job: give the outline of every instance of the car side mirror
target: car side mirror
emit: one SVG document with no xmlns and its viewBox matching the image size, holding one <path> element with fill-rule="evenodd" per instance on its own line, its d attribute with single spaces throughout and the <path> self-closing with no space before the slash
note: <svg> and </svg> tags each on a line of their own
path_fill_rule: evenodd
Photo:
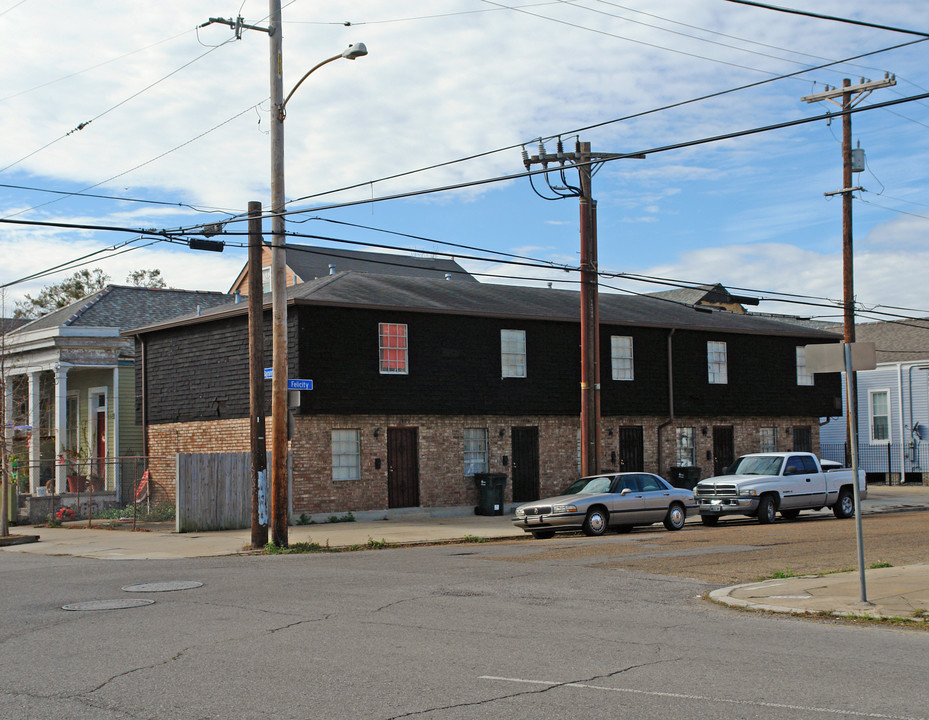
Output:
<svg viewBox="0 0 929 720">
<path fill-rule="evenodd" d="M 627 488 L 623 488 L 619 494 L 624 496 L 631 493 L 632 491 L 631 489 Z"/>
</svg>

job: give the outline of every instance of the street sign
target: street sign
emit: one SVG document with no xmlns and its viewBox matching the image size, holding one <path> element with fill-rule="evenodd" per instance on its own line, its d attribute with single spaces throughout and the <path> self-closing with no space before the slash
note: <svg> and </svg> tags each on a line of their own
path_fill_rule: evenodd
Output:
<svg viewBox="0 0 929 720">
<path fill-rule="evenodd" d="M 264 371 L 264 379 L 267 380 L 273 379 L 273 368 L 265 368 Z"/>
<path fill-rule="evenodd" d="M 828 344 L 821 344 L 807 345 L 805 351 L 805 361 L 807 370 L 813 373 L 842 372 L 846 370 L 844 349 L 845 345 L 840 343 L 832 343 Z M 851 369 L 855 371 L 876 369 L 875 343 L 871 342 L 857 342 L 850 344 L 851 352 Z"/>
<path fill-rule="evenodd" d="M 310 379 L 288 379 L 288 390 L 313 390 L 313 381 Z"/>
</svg>

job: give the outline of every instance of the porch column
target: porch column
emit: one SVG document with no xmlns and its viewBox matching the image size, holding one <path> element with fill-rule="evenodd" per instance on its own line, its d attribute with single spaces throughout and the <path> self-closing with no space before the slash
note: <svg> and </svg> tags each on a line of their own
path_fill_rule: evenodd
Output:
<svg viewBox="0 0 929 720">
<path fill-rule="evenodd" d="M 55 456 L 56 468 L 55 472 L 56 478 L 55 483 L 56 493 L 62 493 L 67 491 L 67 473 L 66 450 L 74 450 L 67 447 L 67 375 L 70 367 L 58 365 L 55 372 Z"/>
<path fill-rule="evenodd" d="M 112 445 L 108 447 L 108 453 L 114 460 L 112 475 L 117 499 L 121 498 L 120 491 L 120 440 L 119 436 L 120 422 L 120 398 L 119 369 L 118 364 L 113 369 L 113 401 L 113 432 L 112 436 L 113 440 Z"/>
<path fill-rule="evenodd" d="M 28 376 L 29 420 L 31 427 L 29 446 L 29 462 L 30 492 L 34 494 L 39 486 L 40 472 L 40 441 L 41 437 L 40 416 L 40 372 L 30 372 Z"/>
</svg>

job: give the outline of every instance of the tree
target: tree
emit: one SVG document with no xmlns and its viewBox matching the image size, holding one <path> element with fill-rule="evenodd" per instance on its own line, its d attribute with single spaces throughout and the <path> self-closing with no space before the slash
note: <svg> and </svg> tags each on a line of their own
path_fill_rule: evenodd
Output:
<svg viewBox="0 0 929 720">
<path fill-rule="evenodd" d="M 130 272 L 126 279 L 127 283 L 138 287 L 153 288 L 157 289 L 167 287 L 159 269 L 154 269 L 146 270 L 143 269 Z"/>
</svg>

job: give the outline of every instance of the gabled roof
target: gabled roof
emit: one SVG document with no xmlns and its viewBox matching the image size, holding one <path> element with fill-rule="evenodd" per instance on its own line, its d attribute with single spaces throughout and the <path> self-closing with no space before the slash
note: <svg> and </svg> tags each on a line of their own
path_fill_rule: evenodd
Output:
<svg viewBox="0 0 929 720">
<path fill-rule="evenodd" d="M 647 295 L 689 305 L 741 305 L 745 304 L 758 305 L 758 299 L 752 297 L 732 295 L 727 288 L 718 283 L 654 292 Z"/>
<path fill-rule="evenodd" d="M 454 260 L 445 258 L 425 257 L 420 255 L 383 253 L 287 244 L 286 265 L 297 277 L 299 282 L 307 282 L 325 277 L 338 272 L 348 271 L 410 277 L 427 277 L 443 279 L 449 274 L 451 280 L 472 283 L 479 282 Z M 237 287 L 246 274 L 247 265 L 237 277 L 231 288 Z"/>
<path fill-rule="evenodd" d="M 63 327 L 103 327 L 125 329 L 165 321 L 171 318 L 196 312 L 198 306 L 203 309 L 229 302 L 230 295 L 218 292 L 144 288 L 132 286 L 109 285 L 103 289 L 65 307 L 45 315 L 18 328 L 15 332 L 20 333 Z"/>
<path fill-rule="evenodd" d="M 479 283 L 458 283 L 451 281 L 346 272 L 289 287 L 287 295 L 289 304 L 403 310 L 434 313 L 573 322 L 580 322 L 580 292 L 537 287 Z M 678 303 L 653 297 L 600 293 L 600 324 L 707 330 L 725 333 L 742 333 L 817 338 L 825 342 L 838 339 L 834 334 L 743 314 L 706 310 L 699 312 Z M 138 329 L 144 331 L 209 320 L 215 317 L 247 313 L 246 303 L 207 309 L 200 318 L 189 317 Z M 266 306 L 271 296 L 266 294 L 264 300 Z"/>
<path fill-rule="evenodd" d="M 897 322 L 881 322 L 858 324 L 855 328 L 855 337 L 858 342 L 875 342 L 877 362 L 904 362 L 929 360 L 929 319 L 914 319 Z"/>
<path fill-rule="evenodd" d="M 0 318 L 0 335 L 10 332 L 30 321 L 23 318 Z"/>
</svg>

